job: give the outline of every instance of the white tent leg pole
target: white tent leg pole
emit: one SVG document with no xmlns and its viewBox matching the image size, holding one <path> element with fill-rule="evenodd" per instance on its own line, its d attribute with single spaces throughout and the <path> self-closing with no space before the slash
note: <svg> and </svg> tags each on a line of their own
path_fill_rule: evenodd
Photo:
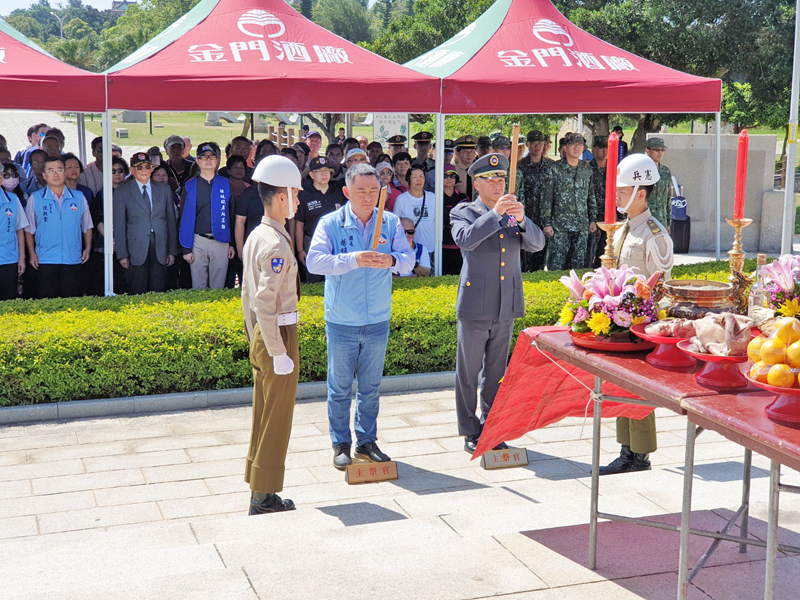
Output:
<svg viewBox="0 0 800 600">
<path fill-rule="evenodd" d="M 86 164 L 86 140 L 85 117 L 85 113 L 77 113 L 78 136 L 79 144 L 79 158 L 84 167 Z"/>
<path fill-rule="evenodd" d="M 577 133 L 579 133 L 582 137 L 583 135 L 583 115 L 582 113 L 578 113 L 577 118 Z M 515 143 L 513 140 L 511 144 Z"/>
<path fill-rule="evenodd" d="M 792 253 L 795 216 L 795 194 L 794 183 L 796 152 L 796 143 L 790 137 L 787 147 L 786 178 L 783 223 L 781 245 L 781 254 L 787 254 Z M 800 92 L 800 0 L 796 1 L 795 31 L 793 63 L 789 125 L 790 127 L 795 126 L 795 133 L 798 120 L 798 96 Z"/>
<path fill-rule="evenodd" d="M 716 260 L 719 261 L 721 256 L 721 208 L 721 113 L 717 111 L 716 116 L 715 138 L 716 156 L 716 235 L 715 244 Z"/>
<path fill-rule="evenodd" d="M 352 114 L 348 113 L 346 114 L 345 115 L 345 124 L 346 136 L 349 137 L 353 137 L 352 134 Z"/>
<path fill-rule="evenodd" d="M 102 116 L 103 174 L 104 252 L 105 296 L 114 296 L 113 283 L 113 270 L 114 266 L 113 247 L 113 194 L 112 171 L 112 133 L 111 112 L 107 110 Z"/>
<path fill-rule="evenodd" d="M 435 138 L 436 142 L 435 155 L 435 240 L 434 273 L 437 277 L 442 274 L 442 252 L 443 230 L 444 226 L 443 219 L 443 189 L 445 122 L 446 116 L 440 113 L 436 115 L 436 123 Z"/>
</svg>

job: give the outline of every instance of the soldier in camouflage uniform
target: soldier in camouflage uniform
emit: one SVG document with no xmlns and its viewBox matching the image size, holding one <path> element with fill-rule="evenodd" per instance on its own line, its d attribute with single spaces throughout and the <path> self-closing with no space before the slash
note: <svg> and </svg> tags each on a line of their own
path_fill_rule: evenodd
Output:
<svg viewBox="0 0 800 600">
<path fill-rule="evenodd" d="M 595 206 L 595 214 L 598 219 L 604 214 L 606 182 L 606 170 L 608 147 L 608 136 L 595 136 L 593 143 L 593 159 L 588 163 L 592 170 L 592 188 L 594 192 Z M 597 227 L 597 230 L 589 234 L 588 239 L 586 267 L 595 268 L 600 266 L 600 257 L 604 252 L 606 241 L 606 233 Z"/>
<path fill-rule="evenodd" d="M 671 193 L 672 176 L 670 170 L 665 166 L 661 162 L 666 151 L 666 147 L 663 139 L 658 137 L 653 137 L 647 140 L 645 153 L 657 164 L 660 178 L 656 184 L 648 200 L 648 204 L 652 215 L 670 231 L 672 220 Z"/>
<path fill-rule="evenodd" d="M 596 230 L 596 204 L 592 184 L 592 168 L 580 158 L 585 148 L 585 140 L 580 134 L 572 133 L 565 136 L 566 156 L 564 160 L 552 163 L 543 189 L 542 198 L 541 215 L 544 233 L 550 238 L 547 243 L 546 262 L 548 270 L 580 269 L 585 265 L 588 234 Z"/>
<path fill-rule="evenodd" d="M 545 135 L 537 129 L 528 133 L 526 139 L 529 154 L 518 162 L 517 181 L 515 195 L 524 204 L 526 216 L 538 226 L 542 228 L 541 209 L 541 200 L 544 183 L 552 163 L 544 158 Z M 545 262 L 546 250 L 544 249 L 534 254 L 523 250 L 522 263 L 522 272 L 530 272 L 543 270 Z"/>
</svg>

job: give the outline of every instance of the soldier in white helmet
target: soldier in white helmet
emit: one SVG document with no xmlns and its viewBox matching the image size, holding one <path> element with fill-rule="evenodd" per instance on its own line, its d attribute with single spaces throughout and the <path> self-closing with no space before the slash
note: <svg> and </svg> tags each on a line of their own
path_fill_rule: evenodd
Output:
<svg viewBox="0 0 800 600">
<path fill-rule="evenodd" d="M 252 491 L 249 515 L 294 510 L 294 503 L 277 495 L 283 488 L 285 460 L 290 434 L 299 374 L 298 365 L 297 305 L 299 294 L 298 267 L 285 226 L 287 220 L 293 218 L 298 206 L 298 193 L 301 188 L 301 177 L 295 163 L 281 154 L 262 158 L 253 174 L 264 209 L 264 217 L 248 238 L 243 251 L 242 302 L 246 332 L 250 343 L 250 357 L 254 380 L 252 431 L 245 472 L 245 481 L 249 483 Z"/>
<path fill-rule="evenodd" d="M 614 239 L 615 254 L 617 258 L 617 267 L 626 265 L 642 276 L 646 278 L 662 270 L 665 280 L 670 279 L 673 262 L 673 244 L 665 226 L 652 216 L 648 206 L 648 199 L 660 177 L 658 167 L 651 158 L 643 154 L 631 154 L 620 162 L 617 171 L 617 190 L 616 201 L 618 209 L 628 217 L 623 227 L 616 232 Z M 648 454 L 655 451 L 657 447 L 655 413 L 640 420 L 617 418 L 617 440 L 622 446 L 620 456 L 607 466 L 600 468 L 600 475 L 647 470 L 651 468 Z"/>
</svg>

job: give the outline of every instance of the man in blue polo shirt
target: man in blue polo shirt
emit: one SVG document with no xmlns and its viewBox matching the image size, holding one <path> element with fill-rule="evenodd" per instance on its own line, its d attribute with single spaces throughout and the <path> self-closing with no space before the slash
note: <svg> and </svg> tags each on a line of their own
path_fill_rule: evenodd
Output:
<svg viewBox="0 0 800 600">
<path fill-rule="evenodd" d="M 91 250 L 92 231 L 93 225 L 87 200 L 80 191 L 72 190 L 66 186 L 65 163 L 61 157 L 46 157 L 43 174 L 46 184 L 45 188 L 34 193 L 28 200 L 25 211 L 29 223 L 24 232 L 31 265 L 37 272 L 35 298 L 44 298 L 77 296 L 81 294 L 80 266 L 88 260 Z"/>
<path fill-rule="evenodd" d="M 357 378 L 355 429 L 357 441 L 355 456 L 368 461 L 383 462 L 391 459 L 377 447 L 377 418 L 379 410 L 379 392 L 388 340 L 392 289 L 392 273 L 402 275 L 412 271 L 415 260 L 398 217 L 388 211 L 383 213 L 377 252 L 370 249 L 376 224 L 380 182 L 377 171 L 367 164 L 355 164 L 348 169 L 343 190 L 349 202 L 339 209 L 322 217 L 317 225 L 306 259 L 306 266 L 311 273 L 326 276 L 324 297 L 328 364 L 327 376 L 329 428 L 334 450 L 334 467 L 343 471 L 352 461 L 350 455 L 352 440 L 350 425 L 351 392 L 354 374 Z"/>
</svg>

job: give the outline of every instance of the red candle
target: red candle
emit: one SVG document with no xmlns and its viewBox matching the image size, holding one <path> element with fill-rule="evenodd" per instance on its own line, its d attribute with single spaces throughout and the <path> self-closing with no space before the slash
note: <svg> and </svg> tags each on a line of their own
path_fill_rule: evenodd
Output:
<svg viewBox="0 0 800 600">
<path fill-rule="evenodd" d="M 605 208 L 604 223 L 612 223 L 616 222 L 616 179 L 618 162 L 619 142 L 616 134 L 612 132 L 608 139 L 608 148 L 606 170 L 606 187 Z"/>
<path fill-rule="evenodd" d="M 749 138 L 747 131 L 744 128 L 739 135 L 736 178 L 734 204 L 734 219 L 740 219 L 744 218 L 744 209 L 748 152 Z"/>
</svg>

